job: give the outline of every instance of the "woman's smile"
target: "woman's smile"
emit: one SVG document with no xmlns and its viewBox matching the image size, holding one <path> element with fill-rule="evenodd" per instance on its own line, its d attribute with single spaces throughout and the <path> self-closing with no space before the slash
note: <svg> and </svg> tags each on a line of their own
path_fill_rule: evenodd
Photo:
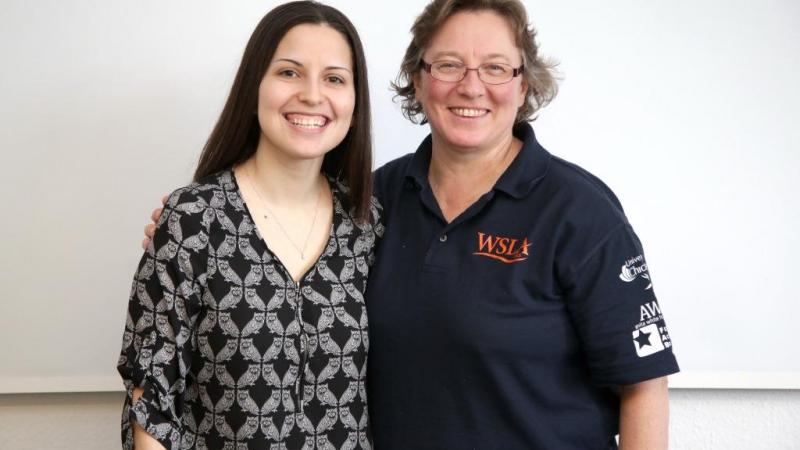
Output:
<svg viewBox="0 0 800 450">
<path fill-rule="evenodd" d="M 290 124 L 301 131 L 306 132 L 311 131 L 316 132 L 320 132 L 327 126 L 331 119 L 323 115 L 315 114 L 287 113 L 283 116 Z"/>
<path fill-rule="evenodd" d="M 455 107 L 450 107 L 447 109 L 457 116 L 464 118 L 480 118 L 485 116 L 489 114 L 490 110 L 481 108 Z"/>
</svg>

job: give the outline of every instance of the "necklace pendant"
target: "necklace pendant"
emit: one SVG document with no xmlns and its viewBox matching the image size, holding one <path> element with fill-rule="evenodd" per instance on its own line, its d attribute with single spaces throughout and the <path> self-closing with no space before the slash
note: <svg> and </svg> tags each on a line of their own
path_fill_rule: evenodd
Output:
<svg viewBox="0 0 800 450">
<path fill-rule="evenodd" d="M 305 261 L 304 253 L 316 222 L 319 209 L 319 205 L 323 194 L 324 188 L 320 186 L 310 227 L 302 248 L 295 243 L 281 223 L 277 216 L 273 220 L 287 240 L 299 253 L 301 260 Z M 264 220 L 269 220 L 268 215 L 275 215 L 270 209 L 263 196 L 253 181 L 255 177 L 252 172 L 248 174 L 248 178 L 254 191 L 262 201 L 267 212 L 263 214 Z M 324 181 L 324 177 L 320 177 L 319 180 Z"/>
</svg>

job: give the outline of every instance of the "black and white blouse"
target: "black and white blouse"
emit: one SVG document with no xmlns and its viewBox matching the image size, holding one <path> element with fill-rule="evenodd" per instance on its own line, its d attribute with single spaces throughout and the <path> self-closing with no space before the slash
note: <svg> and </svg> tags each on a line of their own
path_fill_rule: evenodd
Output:
<svg viewBox="0 0 800 450">
<path fill-rule="evenodd" d="M 124 379 L 127 395 L 122 418 L 123 449 L 132 449 L 131 420 L 135 420 L 168 449 L 371 449 L 365 382 L 369 341 L 364 295 L 376 240 L 383 234 L 379 206 L 373 199 L 369 224 L 356 224 L 348 213 L 347 188 L 335 180 L 329 180 L 333 196 L 333 223 L 328 244 L 314 266 L 296 283 L 268 247 L 255 227 L 230 169 L 173 192 L 165 207 L 152 242 L 140 262 L 133 283 L 118 370 Z M 132 405 L 132 391 L 137 385 L 145 390 L 140 400 Z"/>
</svg>

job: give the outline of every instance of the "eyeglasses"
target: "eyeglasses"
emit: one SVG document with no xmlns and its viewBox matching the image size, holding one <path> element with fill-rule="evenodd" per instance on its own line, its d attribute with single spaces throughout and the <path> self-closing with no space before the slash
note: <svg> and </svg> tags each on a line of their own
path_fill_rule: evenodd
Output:
<svg viewBox="0 0 800 450">
<path fill-rule="evenodd" d="M 447 82 L 458 82 L 464 79 L 468 71 L 473 70 L 477 71 L 478 76 L 480 80 L 487 84 L 496 85 L 507 83 L 523 73 L 524 64 L 515 69 L 508 64 L 500 63 L 486 63 L 482 64 L 476 68 L 468 68 L 465 64 L 455 61 L 436 61 L 430 64 L 421 59 L 421 67 L 434 78 L 440 81 Z"/>
</svg>

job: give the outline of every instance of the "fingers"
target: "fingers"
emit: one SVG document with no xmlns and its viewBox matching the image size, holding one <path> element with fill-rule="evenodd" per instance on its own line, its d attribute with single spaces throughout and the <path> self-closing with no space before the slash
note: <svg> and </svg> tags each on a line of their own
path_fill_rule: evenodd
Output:
<svg viewBox="0 0 800 450">
<path fill-rule="evenodd" d="M 153 238 L 155 232 L 156 226 L 156 225 L 152 223 L 145 225 L 144 232 L 146 238 L 151 239 Z"/>
<path fill-rule="evenodd" d="M 153 222 L 145 226 L 144 229 L 145 238 L 142 240 L 141 245 L 144 250 L 147 250 L 151 240 L 153 237 L 155 232 L 156 226 Z"/>
<path fill-rule="evenodd" d="M 151 214 L 151 219 L 153 223 L 157 223 L 163 211 L 163 208 L 158 208 L 154 209 Z"/>
<path fill-rule="evenodd" d="M 145 238 L 142 240 L 141 245 L 144 250 L 148 249 L 149 244 L 155 233 L 156 225 L 155 225 L 158 221 L 163 212 L 163 207 L 160 207 L 153 210 L 150 217 L 152 222 L 146 225 L 144 229 Z M 165 196 L 161 198 L 162 206 L 166 204 L 168 197 L 169 196 Z"/>
</svg>

